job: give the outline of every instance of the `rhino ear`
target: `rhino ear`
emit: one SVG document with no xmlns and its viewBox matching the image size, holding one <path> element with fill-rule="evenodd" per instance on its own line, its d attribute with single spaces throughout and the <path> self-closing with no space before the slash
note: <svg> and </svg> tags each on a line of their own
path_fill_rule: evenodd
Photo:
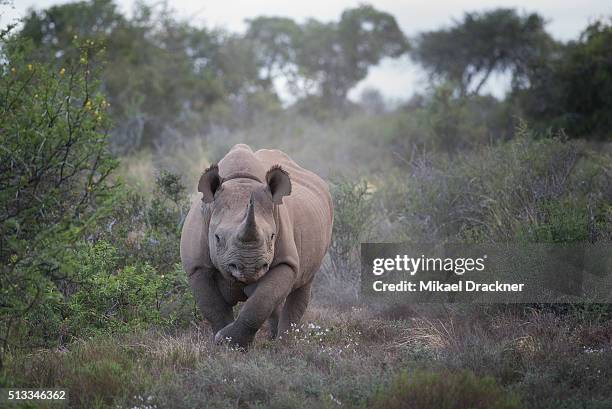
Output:
<svg viewBox="0 0 612 409">
<path fill-rule="evenodd" d="M 205 170 L 200 179 L 198 185 L 198 191 L 203 194 L 202 201 L 206 203 L 211 203 L 214 199 L 214 195 L 215 193 L 221 185 L 222 181 L 219 175 L 219 170 L 218 165 L 213 164 Z"/>
<path fill-rule="evenodd" d="M 274 165 L 266 174 L 266 181 L 268 185 L 268 188 L 272 196 L 272 201 L 276 204 L 282 204 L 282 198 L 290 194 L 291 192 L 291 183 L 290 178 L 288 173 L 278 165 Z"/>
</svg>

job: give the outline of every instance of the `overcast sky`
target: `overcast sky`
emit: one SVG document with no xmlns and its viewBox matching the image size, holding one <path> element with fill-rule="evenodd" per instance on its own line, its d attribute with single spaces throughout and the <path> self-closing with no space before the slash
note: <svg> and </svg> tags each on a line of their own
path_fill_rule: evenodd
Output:
<svg viewBox="0 0 612 409">
<path fill-rule="evenodd" d="M 526 12 L 537 12 L 546 18 L 548 22 L 547 29 L 556 39 L 565 40 L 576 38 L 589 22 L 612 15 L 612 0 L 583 0 L 579 2 L 562 0 L 501 1 L 485 0 L 433 0 L 425 1 L 403 0 L 377 0 L 366 2 L 381 10 L 393 14 L 406 35 L 411 36 L 421 31 L 435 29 L 447 25 L 467 11 L 479 11 L 501 7 L 513 7 Z M 344 9 L 357 6 L 365 1 L 339 0 L 307 0 L 303 1 L 271 0 L 218 0 L 206 1 L 174 0 L 169 2 L 181 17 L 191 20 L 193 24 L 220 27 L 233 31 L 243 31 L 245 27 L 244 20 L 261 15 L 290 17 L 299 21 L 310 17 L 325 21 L 337 20 Z M 404 99 L 425 88 L 426 82 L 423 73 L 406 58 L 398 60 L 384 61 L 378 66 L 371 69 L 368 77 L 350 93 L 354 99 L 366 87 L 379 88 L 388 99 Z M 30 6 L 38 9 L 69 2 L 64 0 L 13 0 L 13 6 L 0 6 L 3 15 L 1 19 L 2 24 L 22 16 Z M 507 81 L 503 78 L 493 78 L 487 90 L 497 95 L 503 94 Z M 114 0 L 125 13 L 129 14 L 137 0 Z M 153 0 L 147 3 L 157 3 Z"/>
</svg>

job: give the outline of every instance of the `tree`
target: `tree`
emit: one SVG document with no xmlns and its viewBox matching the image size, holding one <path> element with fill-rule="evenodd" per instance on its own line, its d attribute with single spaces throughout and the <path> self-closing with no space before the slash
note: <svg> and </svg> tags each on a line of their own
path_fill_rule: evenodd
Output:
<svg viewBox="0 0 612 409">
<path fill-rule="evenodd" d="M 248 25 L 248 29 L 245 37 L 253 41 L 258 65 L 261 69 L 261 75 L 263 80 L 267 82 L 269 86 L 273 86 L 273 80 L 282 76 L 291 83 L 295 82 L 298 74 L 296 65 L 298 46 L 302 33 L 301 27 L 291 19 L 278 17 L 259 17 L 251 20 L 247 20 Z"/>
<path fill-rule="evenodd" d="M 529 86 L 515 91 L 514 96 L 527 117 L 534 122 L 546 127 L 564 128 L 570 137 L 586 137 L 602 139 L 609 138 L 612 134 L 612 118 L 610 114 L 612 110 L 612 24 L 599 21 L 588 26 L 577 41 L 572 41 L 558 47 L 557 52 L 549 59 L 538 65 L 532 67 L 528 72 Z"/>
<path fill-rule="evenodd" d="M 304 29 L 304 42 L 300 55 L 299 64 L 306 76 L 314 79 L 318 83 L 319 93 L 328 105 L 343 104 L 350 89 L 367 76 L 369 68 L 377 64 L 385 57 L 397 58 L 408 50 L 408 43 L 392 15 L 377 10 L 370 6 L 362 6 L 344 11 L 338 23 L 323 24 L 313 21 L 308 22 Z"/>
<path fill-rule="evenodd" d="M 105 59 L 108 63 L 101 74 L 102 88 L 107 95 L 114 124 L 113 141 L 120 150 L 164 143 L 170 136 L 183 133 L 196 134 L 202 132 L 213 120 L 211 112 L 216 103 L 224 103 L 237 95 L 249 92 L 257 86 L 258 70 L 252 67 L 254 58 L 249 47 L 237 43 L 236 36 L 230 36 L 220 31 L 194 27 L 186 22 L 177 20 L 172 12 L 165 6 L 147 6 L 141 3 L 130 20 L 121 15 L 112 0 L 91 0 L 55 6 L 42 11 L 31 11 L 25 20 L 20 36 L 33 42 L 40 61 L 49 61 L 58 65 L 72 56 L 67 54 L 72 50 L 70 45 L 74 38 L 95 40 L 106 44 Z"/>
<path fill-rule="evenodd" d="M 126 23 L 125 19 L 118 11 L 116 6 L 112 0 L 93 0 L 70 3 L 65 5 L 53 6 L 43 11 L 29 10 L 28 15 L 24 18 L 23 25 L 20 35 L 25 38 L 29 39 L 38 47 L 37 51 L 45 54 L 50 60 L 63 57 L 68 50 L 74 51 L 71 46 L 74 40 L 74 36 L 96 40 L 103 40 Z"/>
<path fill-rule="evenodd" d="M 281 18 L 260 18 L 250 21 L 247 36 L 256 39 L 257 53 L 264 69 L 264 78 L 271 80 L 281 76 L 289 85 L 291 91 L 294 95 L 302 97 L 314 94 L 321 98 L 326 107 L 340 107 L 344 105 L 348 91 L 366 76 L 370 67 L 377 64 L 385 57 L 397 58 L 408 50 L 408 42 L 393 16 L 369 6 L 361 6 L 344 11 L 339 21 L 326 23 L 311 19 L 300 25 L 289 19 Z"/>
<path fill-rule="evenodd" d="M 510 71 L 513 77 L 513 85 L 524 83 L 527 67 L 533 61 L 547 55 L 554 43 L 544 29 L 545 21 L 537 14 L 519 15 L 515 9 L 498 9 L 481 13 L 466 13 L 461 21 L 457 21 L 450 28 L 426 32 L 419 35 L 411 56 L 428 71 L 432 80 L 440 80 L 454 84 L 460 96 L 479 93 L 483 86 L 494 72 Z"/>
</svg>

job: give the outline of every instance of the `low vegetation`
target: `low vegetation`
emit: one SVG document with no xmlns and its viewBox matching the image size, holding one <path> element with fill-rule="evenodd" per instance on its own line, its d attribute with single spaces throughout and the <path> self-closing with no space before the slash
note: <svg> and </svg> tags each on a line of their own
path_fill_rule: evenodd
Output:
<svg viewBox="0 0 612 409">
<path fill-rule="evenodd" d="M 66 387 L 70 392 L 70 406 L 75 407 L 136 407 L 140 408 L 241 407 L 301 408 L 346 406 L 350 407 L 483 408 L 605 408 L 612 403 L 611 389 L 612 327 L 609 321 L 584 320 L 574 315 L 560 317 L 552 312 L 507 308 L 500 310 L 419 307 L 414 309 L 353 306 L 345 308 L 317 306 L 310 309 L 302 326 L 294 328 L 286 341 L 269 341 L 265 329 L 256 339 L 254 347 L 248 352 L 213 346 L 209 341 L 213 334 L 207 327 L 193 327 L 176 332 L 138 331 L 115 335 L 106 334 L 80 340 L 61 348 L 10 356 L 5 369 L 13 375 L 12 383 L 25 387 Z"/>
</svg>

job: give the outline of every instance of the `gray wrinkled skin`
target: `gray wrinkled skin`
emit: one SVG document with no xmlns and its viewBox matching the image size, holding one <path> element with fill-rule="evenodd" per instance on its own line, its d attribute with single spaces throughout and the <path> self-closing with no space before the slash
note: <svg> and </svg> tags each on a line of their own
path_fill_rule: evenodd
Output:
<svg viewBox="0 0 612 409">
<path fill-rule="evenodd" d="M 315 174 L 300 167 L 280 150 L 260 150 L 254 153 L 247 145 L 240 144 L 233 147 L 217 166 L 212 166 L 204 172 L 197 186 L 203 200 L 194 202 L 186 219 L 181 238 L 181 258 L 191 284 L 199 308 L 214 330 L 216 342 L 228 341 L 242 347 L 248 346 L 263 323 L 269 321 L 273 336 L 289 329 L 291 324 L 299 322 L 309 301 L 311 284 L 330 243 L 333 218 L 331 199 L 326 183 Z M 231 308 L 239 302 L 245 302 L 238 316 L 234 319 Z"/>
<path fill-rule="evenodd" d="M 260 200 L 242 197 L 249 191 L 245 189 L 232 189 L 225 186 L 218 194 L 214 204 L 209 227 L 209 250 L 212 263 L 227 280 L 235 279 L 246 284 L 254 283 L 266 273 L 273 259 L 276 228 L 273 216 L 273 204 L 265 194 L 258 195 Z M 238 206 L 228 206 L 227 203 L 243 203 L 249 202 L 246 208 L 242 209 Z M 228 181 L 228 185 L 236 182 Z M 245 238 L 249 233 L 251 237 Z"/>
</svg>

